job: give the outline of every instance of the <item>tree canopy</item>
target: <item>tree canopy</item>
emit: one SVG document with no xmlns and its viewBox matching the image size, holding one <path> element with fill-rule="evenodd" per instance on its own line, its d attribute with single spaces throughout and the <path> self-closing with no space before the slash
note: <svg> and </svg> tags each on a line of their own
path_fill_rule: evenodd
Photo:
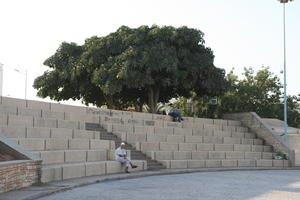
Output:
<svg viewBox="0 0 300 200">
<path fill-rule="evenodd" d="M 124 26 L 120 27 L 117 31 L 102 37 L 92 37 L 86 40 L 84 45 L 80 46 L 74 43 L 62 43 L 56 53 L 43 63 L 51 69 L 46 71 L 43 75 L 37 78 L 34 83 L 34 88 L 38 89 L 38 96 L 43 97 L 49 97 L 55 100 L 80 99 L 86 104 L 91 103 L 98 106 L 106 105 L 110 108 L 121 109 L 133 105 L 140 109 L 144 104 L 148 105 L 150 112 L 155 112 L 155 108 L 158 102 L 165 102 L 174 97 L 190 97 L 192 91 L 198 95 L 219 95 L 225 92 L 227 84 L 225 77 L 225 71 L 214 66 L 214 56 L 212 50 L 204 45 L 203 33 L 199 30 L 186 27 L 175 28 L 171 26 L 167 26 L 159 27 L 154 25 L 150 27 L 146 26 L 141 26 L 137 28 L 131 28 Z"/>
<path fill-rule="evenodd" d="M 284 116 L 284 107 L 283 103 L 284 99 L 283 96 L 284 94 L 282 90 L 283 86 L 280 81 L 279 77 L 270 71 L 268 67 L 263 67 L 255 73 L 252 68 L 244 68 L 244 79 L 240 80 L 234 75 L 232 70 L 227 76 L 230 83 L 229 89 L 222 98 L 221 101 L 222 106 L 221 107 L 222 113 L 239 112 L 256 112 L 260 116 L 266 118 L 275 118 L 283 120 Z M 289 95 L 287 100 L 288 116 L 288 125 L 296 127 L 300 127 L 300 114 L 298 110 L 300 103 L 300 96 L 293 96 Z"/>
<path fill-rule="evenodd" d="M 244 68 L 244 79 L 238 81 L 238 77 L 233 74 L 232 70 L 227 76 L 230 86 L 222 99 L 222 106 L 223 112 L 255 112 L 259 115 L 265 117 L 272 116 L 274 106 L 279 105 L 282 97 L 282 85 L 279 78 L 270 71 L 268 67 L 263 67 L 255 74 L 253 68 Z"/>
<path fill-rule="evenodd" d="M 225 94 L 218 98 L 218 105 L 211 105 L 208 100 L 212 98 L 211 96 L 200 96 L 194 95 L 193 105 L 195 108 L 193 114 L 186 109 L 185 112 L 190 115 L 195 115 L 202 117 L 221 118 L 223 113 L 250 112 L 255 112 L 260 116 L 264 118 L 275 118 L 283 120 L 283 94 L 282 89 L 283 87 L 278 76 L 271 72 L 268 67 L 263 67 L 255 73 L 252 68 L 244 68 L 243 78 L 239 79 L 237 75 L 235 75 L 232 69 L 226 76 L 229 86 Z M 299 111 L 300 101 L 300 95 L 298 96 L 288 96 L 287 102 L 288 112 L 288 125 L 300 128 L 300 115 Z M 187 106 L 187 101 L 184 97 L 177 103 L 183 107 Z"/>
</svg>

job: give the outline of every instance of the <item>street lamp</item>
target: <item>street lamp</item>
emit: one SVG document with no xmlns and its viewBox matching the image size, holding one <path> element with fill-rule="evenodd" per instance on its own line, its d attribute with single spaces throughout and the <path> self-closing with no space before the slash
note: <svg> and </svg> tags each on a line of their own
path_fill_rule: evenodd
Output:
<svg viewBox="0 0 300 200">
<path fill-rule="evenodd" d="M 283 33 L 284 41 L 283 39 L 284 45 L 284 141 L 287 142 L 288 142 L 288 138 L 287 123 L 287 96 L 286 85 L 287 87 L 286 80 L 286 38 L 285 21 L 285 4 L 294 0 L 278 0 L 279 2 L 283 4 Z"/>
<path fill-rule="evenodd" d="M 25 101 L 27 98 L 27 70 L 26 68 L 25 73 L 17 69 L 14 69 L 14 71 L 19 72 L 21 74 L 25 75 Z"/>
</svg>

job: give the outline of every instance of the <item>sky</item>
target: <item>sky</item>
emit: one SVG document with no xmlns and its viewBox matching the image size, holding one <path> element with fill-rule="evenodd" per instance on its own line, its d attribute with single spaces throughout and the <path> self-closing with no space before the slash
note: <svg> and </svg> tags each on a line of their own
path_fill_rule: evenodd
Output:
<svg viewBox="0 0 300 200">
<path fill-rule="evenodd" d="M 115 31 L 123 25 L 135 28 L 144 25 L 151 25 L 155 24 L 160 26 L 169 25 L 176 27 L 185 26 L 198 29 L 204 32 L 205 44 L 214 51 L 216 67 L 225 69 L 228 73 L 233 67 L 241 79 L 244 67 L 252 67 L 256 72 L 263 66 L 269 66 L 270 70 L 280 77 L 283 83 L 283 74 L 279 72 L 283 71 L 283 5 L 276 0 L 147 0 L 51 0 L 0 0 L 0 61 L 3 65 L 3 90 L 2 95 L 18 98 L 25 98 L 25 74 L 27 70 L 27 99 L 42 100 L 35 96 L 37 92 L 32 86 L 35 78 L 42 75 L 48 68 L 42 64 L 47 58 L 53 55 L 62 42 L 73 42 L 82 45 L 86 39 L 96 35 L 103 36 Z M 298 80 L 300 76 L 300 62 L 299 58 L 300 50 L 300 0 L 295 0 L 286 5 L 286 38 L 287 60 L 287 95 L 300 95 L 300 85 Z"/>
</svg>

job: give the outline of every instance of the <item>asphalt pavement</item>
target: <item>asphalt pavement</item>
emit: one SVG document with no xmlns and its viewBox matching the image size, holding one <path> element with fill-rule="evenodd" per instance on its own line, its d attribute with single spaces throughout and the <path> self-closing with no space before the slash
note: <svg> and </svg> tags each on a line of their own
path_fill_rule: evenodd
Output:
<svg viewBox="0 0 300 200">
<path fill-rule="evenodd" d="M 127 179 L 115 181 L 108 181 L 77 188 L 38 199 L 41 200 L 115 200 L 125 199 L 136 200 L 223 200 L 300 200 L 300 170 L 260 170 L 258 171 L 226 171 L 202 172 L 182 174 L 151 176 Z"/>
</svg>

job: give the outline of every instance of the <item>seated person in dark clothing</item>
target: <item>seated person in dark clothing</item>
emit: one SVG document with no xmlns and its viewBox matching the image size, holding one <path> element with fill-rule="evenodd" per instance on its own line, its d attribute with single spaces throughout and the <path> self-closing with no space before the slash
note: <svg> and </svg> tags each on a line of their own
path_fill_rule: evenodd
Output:
<svg viewBox="0 0 300 200">
<path fill-rule="evenodd" d="M 176 121 L 179 122 L 183 121 L 183 119 L 181 115 L 179 107 L 175 108 L 174 109 L 173 104 L 169 104 L 169 108 L 167 110 L 167 114 L 171 116 L 172 117 L 174 122 Z"/>
</svg>

